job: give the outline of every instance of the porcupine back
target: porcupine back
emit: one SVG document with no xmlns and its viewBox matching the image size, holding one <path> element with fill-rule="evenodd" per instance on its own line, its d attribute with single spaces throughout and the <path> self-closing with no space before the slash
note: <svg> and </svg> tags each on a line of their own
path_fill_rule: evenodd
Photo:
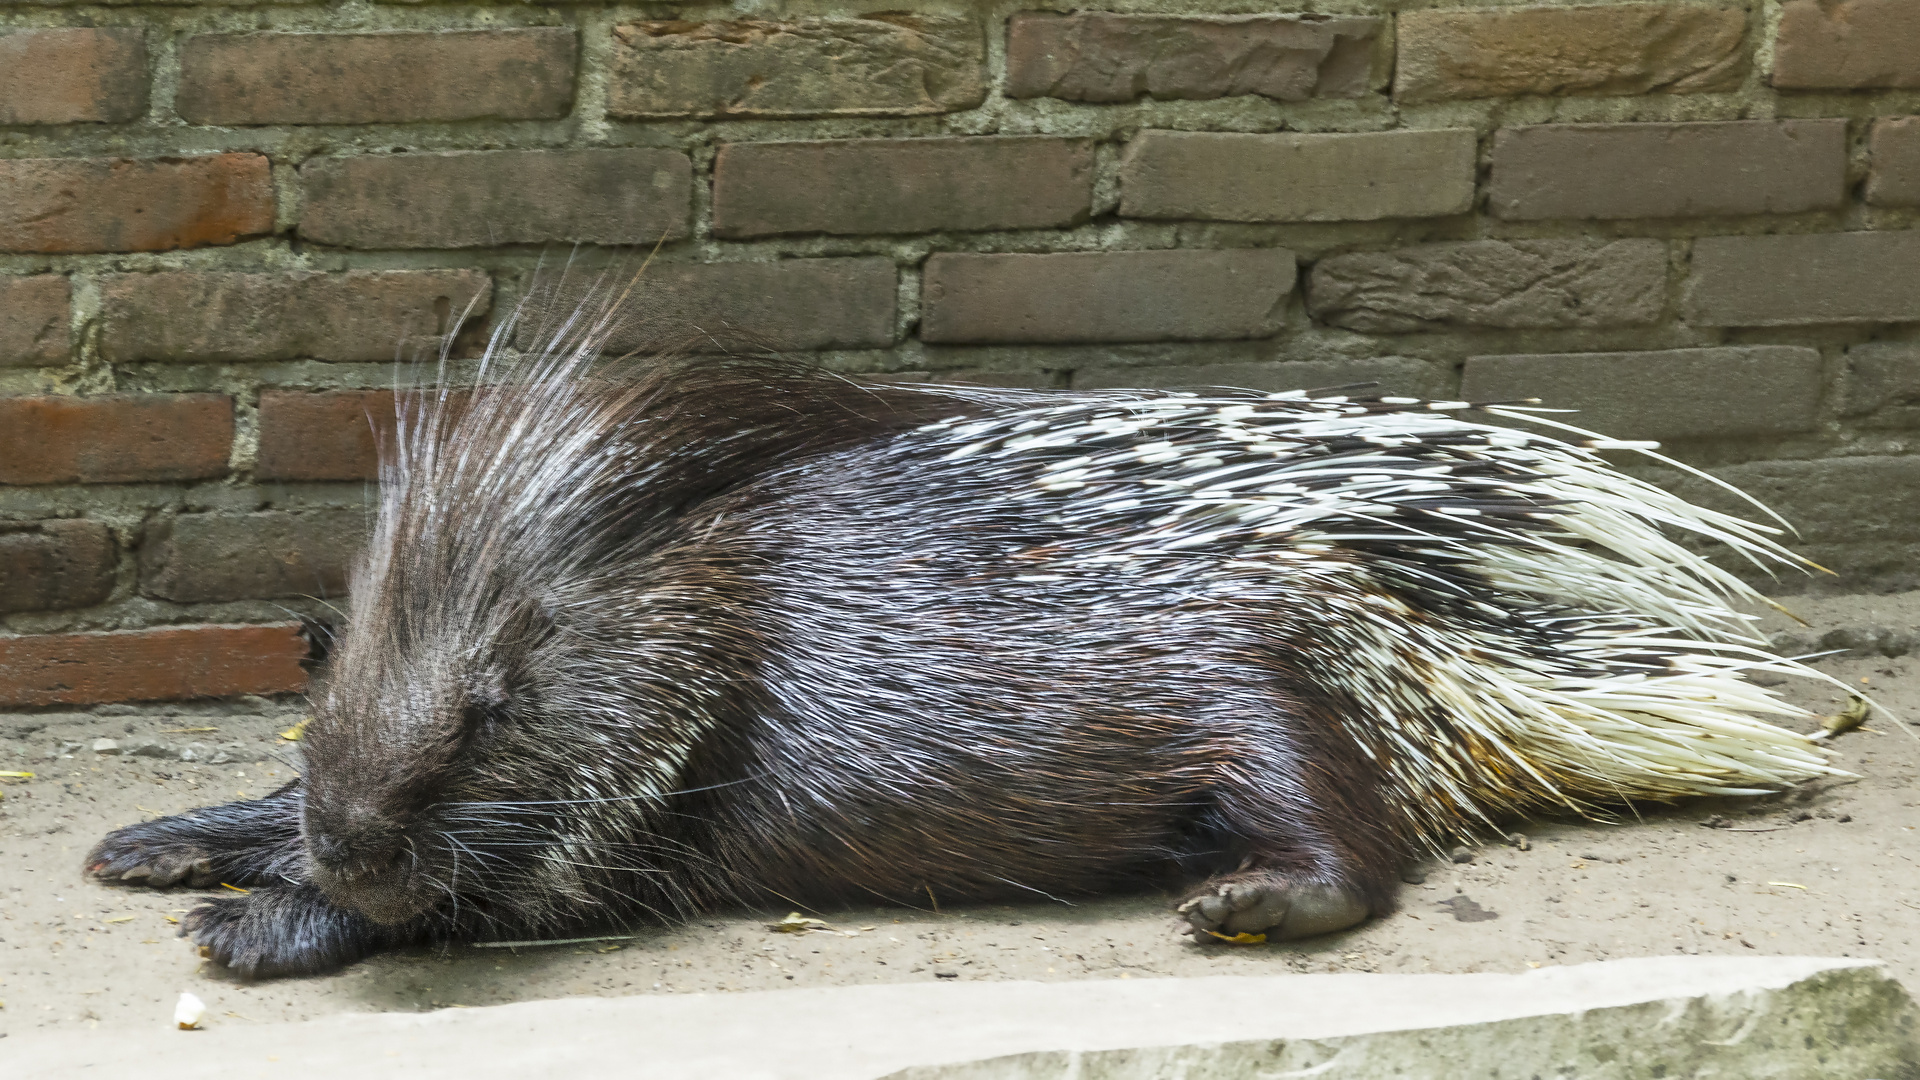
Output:
<svg viewBox="0 0 1920 1080">
<path fill-rule="evenodd" d="M 1802 717 L 1743 672 L 1810 673 L 1773 657 L 1732 605 L 1754 594 L 1665 534 L 1693 532 L 1774 565 L 1796 563 L 1766 528 L 1696 507 L 1607 467 L 1596 449 L 1466 419 L 1466 404 L 1249 391 L 1049 393 L 871 384 L 781 362 L 705 357 L 595 368 L 596 333 L 586 328 L 519 367 L 498 360 L 471 394 L 440 393 L 407 416 L 341 648 L 316 693 L 354 702 L 314 729 L 308 813 L 345 815 L 359 788 L 420 789 L 442 816 L 464 886 L 494 892 L 517 926 L 563 926 L 580 906 L 615 900 L 689 912 L 761 887 L 806 890 L 808 879 L 841 880 L 896 898 L 918 881 L 1037 888 L 1098 886 L 1104 865 L 1167 854 L 1169 839 L 1153 815 L 1201 785 L 1205 736 L 1181 729 L 1225 693 L 1208 665 L 1228 656 L 1274 672 L 1336 742 L 1377 769 L 1399 841 L 1437 845 L 1518 811 L 1772 789 L 1831 770 L 1813 742 L 1763 720 Z M 508 848 L 557 842 L 563 854 L 515 864 Z M 1077 802 L 1089 778 L 1118 777 L 1095 805 Z M 495 722 L 460 722 L 474 708 L 500 710 Z"/>
</svg>

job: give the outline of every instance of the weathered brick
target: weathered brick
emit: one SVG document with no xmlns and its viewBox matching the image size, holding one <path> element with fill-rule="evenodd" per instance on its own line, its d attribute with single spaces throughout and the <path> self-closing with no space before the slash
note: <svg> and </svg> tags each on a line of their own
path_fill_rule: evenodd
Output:
<svg viewBox="0 0 1920 1080">
<path fill-rule="evenodd" d="M 106 600 L 114 585 L 115 547 L 110 531 L 101 523 L 76 518 L 37 521 L 0 523 L 0 613 L 89 607 Z"/>
<path fill-rule="evenodd" d="M 1295 276 L 1295 254 L 1284 249 L 1240 249 L 1232 250 L 1175 250 L 1045 254 L 935 254 L 925 262 L 920 337 L 927 342 L 1110 342 L 1252 338 L 1272 335 L 1280 328 Z"/>
<path fill-rule="evenodd" d="M 267 388 L 262 391 L 257 412 L 258 446 L 254 475 L 256 479 L 286 481 L 373 480 L 378 477 L 379 449 L 394 431 L 396 414 L 395 393 L 385 390 L 354 390 L 311 393 Z"/>
<path fill-rule="evenodd" d="M 1578 415 L 1552 417 L 1614 438 L 1665 440 L 1792 434 L 1814 429 L 1822 393 L 1822 360 L 1815 349 L 1783 346 L 1749 346 L 1610 353 L 1483 356 L 1470 358 L 1464 368 L 1461 397 L 1472 402 L 1538 398 L 1547 407 L 1577 409 Z"/>
<path fill-rule="evenodd" d="M 830 17 L 708 22 L 652 21 L 616 27 L 607 106 L 610 115 L 624 118 L 915 115 L 947 112 L 979 106 L 986 94 L 985 41 L 977 18 L 893 12 L 852 18 Z"/>
<path fill-rule="evenodd" d="M 761 347 L 785 350 L 886 347 L 894 343 L 898 272 L 889 258 L 793 259 L 762 263 L 652 264 L 638 281 L 615 322 L 606 347 L 613 351 L 665 347 L 703 351 Z M 556 312 L 571 311 L 597 283 L 580 280 L 540 298 L 542 308 Z M 539 319 L 524 319 L 520 325 L 519 342 L 523 348 L 537 343 Z"/>
<path fill-rule="evenodd" d="M 1329 221 L 1427 217 L 1466 213 L 1473 205 L 1477 164 L 1475 132 L 1463 129 L 1334 134 L 1252 134 L 1144 131 L 1129 144 L 1121 170 L 1121 215 L 1146 218 L 1189 218 L 1236 221 Z"/>
<path fill-rule="evenodd" d="M 1500 130 L 1494 140 L 1488 206 L 1496 216 L 1512 220 L 1559 218 L 1611 219 L 1783 213 L 1837 209 L 1848 199 L 1846 120 L 1748 121 L 1665 124 L 1540 125 Z"/>
<path fill-rule="evenodd" d="M 1764 461 L 1711 469 L 1713 476 L 1760 500 L 1795 526 L 1799 532 L 1787 541 L 1795 551 L 1840 575 L 1841 588 L 1879 591 L 1920 586 L 1920 456 L 1869 456 L 1820 460 Z M 1693 502 L 1751 519 L 1761 516 L 1753 507 L 1713 483 L 1697 477 L 1676 477 L 1666 485 Z M 1760 578 L 1771 591 L 1787 591 L 1827 575 L 1802 576 L 1786 568 L 1777 579 Z M 1721 552 L 1716 561 L 1753 577 L 1756 571 L 1736 554 Z"/>
<path fill-rule="evenodd" d="M 1647 325 L 1661 318 L 1667 271 L 1666 245 L 1655 240 L 1523 240 L 1438 243 L 1387 251 L 1355 253 L 1323 259 L 1313 268 L 1307 298 L 1308 311 L 1319 321 L 1364 332 L 1414 332 L 1454 327 L 1549 328 Z"/>
<path fill-rule="evenodd" d="M 1147 94 L 1160 99 L 1207 99 L 1255 93 L 1288 102 L 1314 97 L 1361 98 L 1382 81 L 1374 58 L 1384 19 L 1317 15 L 1246 15 L 1199 17 L 1092 12 L 1069 15 L 1022 11 L 1009 20 L 1007 48 L 1007 95 L 1016 98 L 1050 97 L 1083 102 L 1127 102 Z"/>
<path fill-rule="evenodd" d="M 722 237 L 742 237 L 795 233 L 870 234 L 1065 227 L 1084 221 L 1091 212 L 1093 149 L 1091 141 L 1036 137 L 857 140 L 727 144 L 718 151 L 714 174 L 714 233 Z"/>
<path fill-rule="evenodd" d="M 1320 389 L 1370 383 L 1378 388 L 1369 392 L 1433 398 L 1450 395 L 1448 373 L 1439 365 L 1406 356 L 1351 359 L 1133 367 L 1098 365 L 1083 366 L 1073 372 L 1073 389 L 1230 387 L 1270 392 Z"/>
<path fill-rule="evenodd" d="M 359 508 L 295 512 L 273 511 L 236 515 L 202 513 L 161 516 L 148 524 L 139 552 L 140 588 L 145 595 L 181 602 L 201 602 L 296 596 L 337 596 L 347 591 L 351 562 L 364 543 L 369 524 L 367 513 Z"/>
<path fill-rule="evenodd" d="M 135 28 L 63 28 L 13 31 L 0 35 L 0 125 L 17 125 L 127 122 L 144 114 L 148 105 L 144 32 Z"/>
<path fill-rule="evenodd" d="M 273 229 L 274 203 L 267 157 L 250 153 L 227 153 L 153 160 L 16 158 L 0 160 L 0 251 L 36 253 L 87 253 L 164 250 L 226 244 Z"/>
<path fill-rule="evenodd" d="M 1738 7 L 1711 8 L 1660 4 L 1627 4 L 1610 6 L 1513 8 L 1497 10 L 1404 11 L 1397 17 L 1394 97 L 1404 103 L 1523 95 L 1627 95 L 1732 91 L 1739 88 L 1747 72 L 1746 12 Z"/>
<path fill-rule="evenodd" d="M 61 396 L 0 397 L 0 484 L 100 483 L 197 479 L 225 474 L 233 431 L 232 399 L 220 394 L 151 394 L 80 398 Z"/>
<path fill-rule="evenodd" d="M 314 159 L 299 169 L 306 203 L 298 231 L 311 242 L 353 248 L 445 248 L 555 242 L 646 244 L 687 236 L 691 196 L 691 164 L 683 153 L 660 149 L 610 149 L 470 152 Z"/>
<path fill-rule="evenodd" d="M 1855 426 L 1873 429 L 1920 429 L 1920 343 L 1903 341 L 1865 343 L 1849 347 L 1846 352 L 1844 370 L 1838 396 L 1838 414 Z"/>
<path fill-rule="evenodd" d="M 0 706 L 28 706 L 178 699 L 296 692 L 306 685 L 301 662 L 309 651 L 296 622 L 251 626 L 204 625 L 135 631 L 0 637 Z"/>
<path fill-rule="evenodd" d="M 1796 235 L 1703 237 L 1694 242 L 1691 280 L 1684 304 L 1685 318 L 1694 324 L 1717 326 L 1758 326 L 1836 323 L 1887 323 L 1920 321 L 1920 230 Z"/>
<path fill-rule="evenodd" d="M 439 335 L 456 330 L 463 314 L 473 319 L 484 315 L 491 303 L 491 279 L 484 272 L 464 270 L 431 271 L 351 271 L 343 273 L 236 273 L 187 271 L 106 275 L 101 278 L 101 354 L 113 362 L 162 361 L 244 362 L 312 358 L 334 361 L 391 361 L 403 344 L 416 348 L 437 346 Z"/>
<path fill-rule="evenodd" d="M 1789 89 L 1920 88 L 1920 7 L 1908 0 L 1789 0 L 1783 5 L 1775 45 L 1773 86 Z"/>
<path fill-rule="evenodd" d="M 577 35 L 571 28 L 537 27 L 491 30 L 354 33 L 259 33 L 196 35 L 182 45 L 176 109 L 189 123 L 217 125 L 397 123 L 480 119 L 547 119 L 567 116 L 573 95 Z"/>
<path fill-rule="evenodd" d="M 1871 129 L 1870 140 L 1871 166 L 1866 189 L 1867 202 L 1882 206 L 1920 206 L 1920 118 L 1900 117 L 1876 120 Z"/>
<path fill-rule="evenodd" d="M 978 369 L 957 370 L 896 372 L 861 376 L 866 379 L 886 383 L 895 383 L 975 386 L 1011 389 L 1046 390 L 1059 388 L 1059 383 L 1052 371 L 1002 371 Z"/>
<path fill-rule="evenodd" d="M 70 286 L 66 276 L 54 273 L 16 276 L 0 276 L 0 368 L 64 364 L 70 356 L 69 306 Z"/>
</svg>

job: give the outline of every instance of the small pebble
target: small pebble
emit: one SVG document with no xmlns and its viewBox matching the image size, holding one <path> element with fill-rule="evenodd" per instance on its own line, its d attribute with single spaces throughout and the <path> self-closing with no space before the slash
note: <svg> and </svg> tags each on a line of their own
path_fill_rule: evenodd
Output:
<svg viewBox="0 0 1920 1080">
<path fill-rule="evenodd" d="M 122 753 L 120 745 L 115 739 L 99 738 L 92 741 L 92 749 L 96 754 L 105 755 L 118 755 Z"/>
<path fill-rule="evenodd" d="M 1530 839 L 1523 833 L 1515 832 L 1508 835 L 1507 839 L 1510 844 L 1521 851 L 1529 851 L 1531 846 Z"/>
<path fill-rule="evenodd" d="M 1469 849 L 1463 846 L 1454 848 L 1450 853 L 1451 861 L 1457 864 L 1465 864 L 1474 862 L 1475 854 Z"/>
<path fill-rule="evenodd" d="M 958 973 L 947 971 L 935 971 L 935 977 L 941 979 L 958 979 Z"/>
<path fill-rule="evenodd" d="M 1425 884 L 1428 874 L 1423 868 L 1411 867 L 1401 871 L 1400 880 L 1408 884 Z"/>
</svg>

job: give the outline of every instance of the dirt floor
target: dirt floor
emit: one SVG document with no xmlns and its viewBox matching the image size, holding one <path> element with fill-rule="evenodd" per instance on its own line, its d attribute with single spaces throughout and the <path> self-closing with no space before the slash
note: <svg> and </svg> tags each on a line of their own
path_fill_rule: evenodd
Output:
<svg viewBox="0 0 1920 1080">
<path fill-rule="evenodd" d="M 278 734 L 301 717 L 297 699 L 0 714 L 0 772 L 34 772 L 33 779 L 0 778 L 0 1034 L 167 1024 L 178 992 L 189 989 L 209 1004 L 207 1026 L 296 1020 L 345 1011 L 422 1010 L 574 995 L 621 995 L 961 979 L 1057 980 L 1331 971 L 1490 972 L 1659 953 L 1881 957 L 1911 987 L 1920 992 L 1920 872 L 1914 867 L 1920 809 L 1920 657 L 1920 594 L 1788 600 L 1813 629 L 1770 618 L 1786 649 L 1854 648 L 1818 665 L 1893 709 L 1906 724 L 1879 717 L 1836 743 L 1844 766 L 1860 776 L 1762 799 L 1697 802 L 1612 825 L 1554 819 L 1515 824 L 1526 846 L 1494 843 L 1408 874 L 1398 912 L 1347 932 L 1288 946 L 1200 947 L 1177 935 L 1163 895 L 1066 904 L 817 911 L 833 930 L 781 934 L 767 926 L 786 912 L 734 913 L 625 940 L 513 948 L 425 949 L 376 957 L 334 976 L 243 984 L 199 957 L 173 931 L 195 894 L 106 887 L 84 879 L 78 864 L 89 846 L 109 827 L 269 790 L 291 775 Z M 1842 703 L 1837 689 L 1809 684 L 1780 687 L 1801 704 L 1827 713 Z"/>
</svg>

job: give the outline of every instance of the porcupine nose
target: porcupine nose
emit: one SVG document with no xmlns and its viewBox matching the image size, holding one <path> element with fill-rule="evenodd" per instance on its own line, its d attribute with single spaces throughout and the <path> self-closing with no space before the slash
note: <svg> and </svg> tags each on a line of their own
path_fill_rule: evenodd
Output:
<svg viewBox="0 0 1920 1080">
<path fill-rule="evenodd" d="M 306 844 L 315 883 L 335 902 L 381 923 L 398 923 L 424 910 L 428 903 L 410 887 L 412 877 L 406 856 L 404 831 L 398 824 L 376 814 L 349 810 L 335 813 L 309 814 Z"/>
</svg>

